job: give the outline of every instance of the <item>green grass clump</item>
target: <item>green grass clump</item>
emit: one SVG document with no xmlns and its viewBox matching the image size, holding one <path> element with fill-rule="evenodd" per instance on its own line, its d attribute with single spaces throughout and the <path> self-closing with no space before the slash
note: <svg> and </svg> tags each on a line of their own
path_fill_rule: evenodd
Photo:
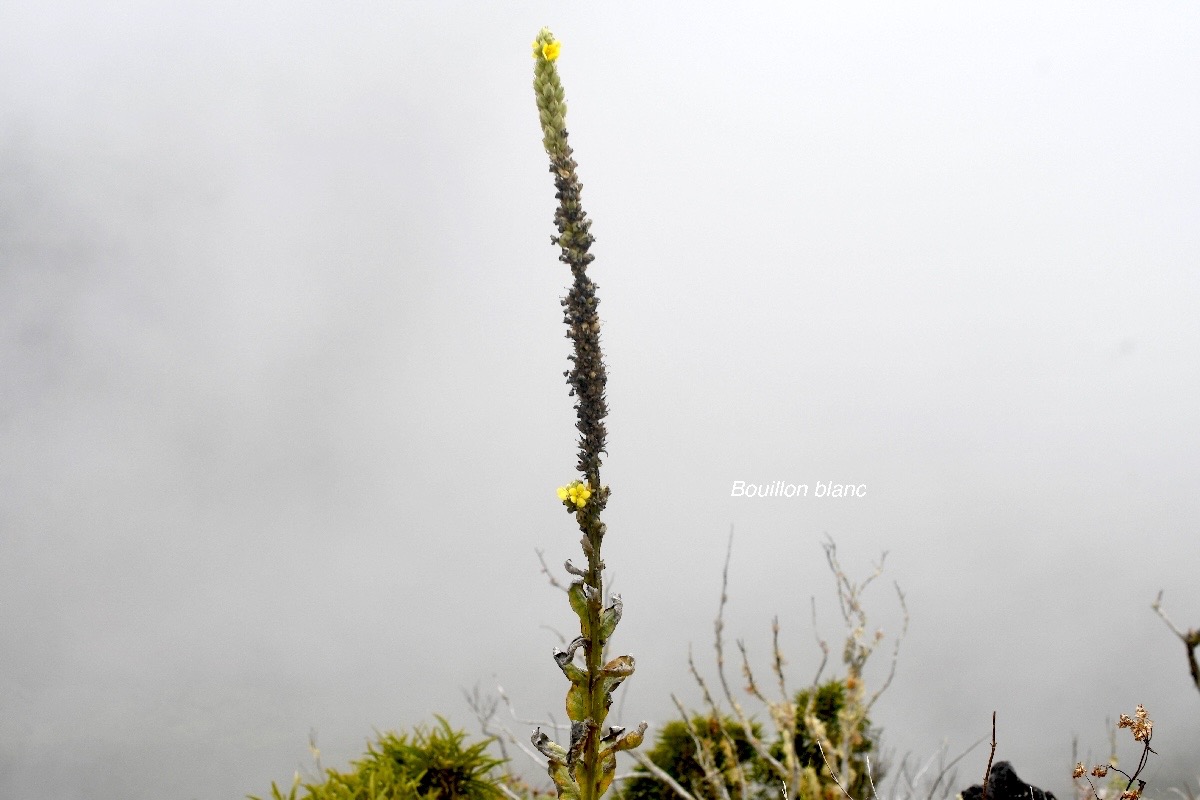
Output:
<svg viewBox="0 0 1200 800">
<path fill-rule="evenodd" d="M 272 782 L 270 800 L 500 800 L 505 796 L 499 787 L 500 777 L 492 771 L 504 762 L 488 754 L 489 739 L 466 745 L 466 733 L 452 729 L 446 720 L 438 717 L 439 725 L 429 730 L 417 728 L 411 736 L 390 732 L 380 735 L 375 742 L 368 743 L 368 753 L 361 759 L 352 763 L 349 771 L 327 769 L 320 783 L 302 783 L 299 774 L 286 794 Z M 253 795 L 249 800 L 262 800 Z"/>
</svg>

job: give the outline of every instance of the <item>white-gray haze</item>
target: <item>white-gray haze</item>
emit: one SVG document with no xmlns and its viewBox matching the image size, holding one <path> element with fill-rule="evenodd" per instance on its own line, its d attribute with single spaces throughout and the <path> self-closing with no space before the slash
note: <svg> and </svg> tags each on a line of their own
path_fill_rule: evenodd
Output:
<svg viewBox="0 0 1200 800">
<path fill-rule="evenodd" d="M 893 687 L 874 710 L 890 747 L 920 757 L 975 741 L 998 710 L 999 751 L 1027 780 L 1068 795 L 1072 738 L 1098 758 L 1107 752 L 1107 721 L 1143 702 L 1156 721 L 1151 790 L 1200 771 L 1200 697 L 1189 683 L 1182 646 L 1149 608 L 1160 587 L 1178 624 L 1199 625 L 1200 421 L 1200 11 L 1194 3 L 748 4 L 493 3 L 6 2 L 0 9 L 0 788 L 3 798 L 234 798 L 292 779 L 315 729 L 326 766 L 344 765 L 377 729 L 408 729 L 439 714 L 473 728 L 462 687 L 503 685 L 529 717 L 560 709 L 565 685 L 549 654 L 571 614 L 538 570 L 535 547 L 554 565 L 577 553 L 577 535 L 552 492 L 574 476 L 573 421 L 559 299 L 569 278 L 549 240 L 555 200 L 531 93 L 530 41 L 543 24 L 560 36 L 571 129 L 593 228 L 610 374 L 609 563 L 627 609 L 614 647 L 637 655 L 639 673 L 622 688 L 624 721 L 671 719 L 670 691 L 699 706 L 684 660 L 691 644 L 707 670 L 726 535 L 736 526 L 727 626 L 767 671 L 770 617 L 780 615 L 794 685 L 809 681 L 816 659 L 808 598 L 815 596 L 823 635 L 839 636 L 834 594 L 819 544 L 827 533 L 857 576 L 887 549 L 887 574 L 906 590 L 912 621 Z M 737 481 L 865 484 L 865 498 L 731 498 Z M 886 579 L 867 595 L 874 618 L 891 635 L 900 617 Z M 977 781 L 987 757 L 982 748 L 963 764 L 957 789 Z"/>
</svg>

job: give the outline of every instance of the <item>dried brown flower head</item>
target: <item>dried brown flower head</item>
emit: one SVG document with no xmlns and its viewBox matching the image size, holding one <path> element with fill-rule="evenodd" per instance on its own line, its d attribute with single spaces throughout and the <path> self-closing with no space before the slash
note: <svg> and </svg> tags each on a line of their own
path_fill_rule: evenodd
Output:
<svg viewBox="0 0 1200 800">
<path fill-rule="evenodd" d="M 1117 725 L 1118 729 L 1130 728 L 1135 741 L 1149 742 L 1152 735 L 1153 721 L 1149 718 L 1145 707 L 1139 704 L 1135 710 L 1135 718 L 1131 718 L 1127 715 L 1121 714 Z"/>
</svg>

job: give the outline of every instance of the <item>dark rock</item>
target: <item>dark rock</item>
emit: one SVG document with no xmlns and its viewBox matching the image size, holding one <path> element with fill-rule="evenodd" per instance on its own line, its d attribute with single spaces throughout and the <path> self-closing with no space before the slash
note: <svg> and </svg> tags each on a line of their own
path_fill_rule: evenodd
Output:
<svg viewBox="0 0 1200 800">
<path fill-rule="evenodd" d="M 1055 800 L 1054 795 L 1021 781 L 1008 761 L 996 762 L 992 767 L 988 781 L 987 800 Z M 960 794 L 961 800 L 983 800 L 983 786 L 974 784 Z"/>
</svg>

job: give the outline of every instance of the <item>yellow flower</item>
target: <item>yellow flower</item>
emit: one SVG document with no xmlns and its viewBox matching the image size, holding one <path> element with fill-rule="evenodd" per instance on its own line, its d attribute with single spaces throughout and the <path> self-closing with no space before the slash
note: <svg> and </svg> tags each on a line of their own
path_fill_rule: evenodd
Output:
<svg viewBox="0 0 1200 800">
<path fill-rule="evenodd" d="M 552 62 L 558 58 L 561 48 L 561 43 L 557 40 L 552 40 L 544 42 L 539 39 L 535 39 L 532 43 L 532 56 L 536 59 L 540 57 Z"/>
<path fill-rule="evenodd" d="M 557 491 L 558 498 L 569 508 L 573 506 L 578 509 L 582 509 L 586 504 L 592 494 L 589 488 L 580 481 L 576 480 L 564 487 L 559 487 Z"/>
</svg>

